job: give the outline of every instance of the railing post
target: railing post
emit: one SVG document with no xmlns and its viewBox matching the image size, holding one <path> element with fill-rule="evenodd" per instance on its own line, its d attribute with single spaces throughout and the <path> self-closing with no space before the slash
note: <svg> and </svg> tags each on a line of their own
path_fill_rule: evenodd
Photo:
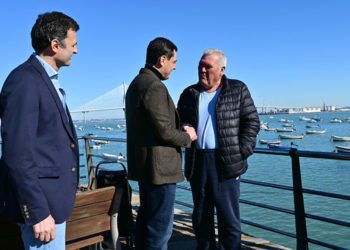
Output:
<svg viewBox="0 0 350 250">
<path fill-rule="evenodd" d="M 96 188 L 95 179 L 95 173 L 94 171 L 92 158 L 90 148 L 90 140 L 88 136 L 86 135 L 83 136 L 83 137 L 85 145 L 86 162 L 87 166 L 88 176 L 88 189 L 91 190 Z"/>
<path fill-rule="evenodd" d="M 289 151 L 292 161 L 292 165 L 293 187 L 294 200 L 295 220 L 296 231 L 297 245 L 297 250 L 308 250 L 308 242 L 306 222 L 304 202 L 303 194 L 302 189 L 302 180 L 300 166 L 300 160 L 296 153 L 298 149 L 294 148 Z"/>
</svg>

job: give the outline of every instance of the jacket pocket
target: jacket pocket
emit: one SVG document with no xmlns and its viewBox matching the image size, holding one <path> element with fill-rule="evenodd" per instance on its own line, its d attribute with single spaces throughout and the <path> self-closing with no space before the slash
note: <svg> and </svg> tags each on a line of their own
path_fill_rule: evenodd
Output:
<svg viewBox="0 0 350 250">
<path fill-rule="evenodd" d="M 43 166 L 38 168 L 38 178 L 56 178 L 60 177 L 60 172 L 58 168 L 53 166 Z"/>
<path fill-rule="evenodd" d="M 154 166 L 159 175 L 166 176 L 174 176 L 179 174 L 180 173 L 181 175 L 181 156 L 180 149 L 175 148 L 171 147 L 159 146 L 155 146 L 157 147 L 152 147 L 153 163 Z"/>
</svg>

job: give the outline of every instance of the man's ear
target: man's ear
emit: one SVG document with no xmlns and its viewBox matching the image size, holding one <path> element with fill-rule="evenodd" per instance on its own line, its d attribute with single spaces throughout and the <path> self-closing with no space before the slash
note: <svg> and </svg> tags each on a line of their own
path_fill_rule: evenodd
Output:
<svg viewBox="0 0 350 250">
<path fill-rule="evenodd" d="M 56 53 L 57 53 L 58 50 L 60 46 L 60 42 L 56 39 L 53 39 L 51 42 L 51 46 L 50 46 L 52 51 Z"/>
<path fill-rule="evenodd" d="M 164 55 L 162 55 L 159 59 L 161 67 L 162 65 L 163 67 L 166 59 L 166 56 Z"/>
<path fill-rule="evenodd" d="M 157 68 L 160 68 L 164 66 L 164 64 L 166 57 L 167 56 L 163 55 L 159 57 L 157 61 L 156 65 L 153 65 Z"/>
<path fill-rule="evenodd" d="M 225 73 L 225 71 L 226 67 L 224 66 L 222 67 L 221 68 L 221 74 L 224 75 Z"/>
</svg>

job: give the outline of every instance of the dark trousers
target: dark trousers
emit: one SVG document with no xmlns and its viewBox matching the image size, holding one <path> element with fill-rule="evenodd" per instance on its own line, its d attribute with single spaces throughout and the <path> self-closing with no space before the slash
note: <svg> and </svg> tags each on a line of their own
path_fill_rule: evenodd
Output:
<svg viewBox="0 0 350 250">
<path fill-rule="evenodd" d="M 192 219 L 197 242 L 197 250 L 216 249 L 214 225 L 214 206 L 217 212 L 219 239 L 219 249 L 230 249 L 235 250 L 240 249 L 241 235 L 239 208 L 240 182 L 239 178 L 235 178 L 226 180 L 220 180 L 219 169 L 215 150 L 197 150 L 193 176 L 190 182 L 193 196 L 194 207 Z"/>
<path fill-rule="evenodd" d="M 176 184 L 152 185 L 139 182 L 140 200 L 140 207 L 137 215 L 136 226 L 136 240 L 135 244 L 137 250 L 164 250 L 169 249 L 167 245 L 172 233 L 174 214 L 174 207 Z"/>
</svg>

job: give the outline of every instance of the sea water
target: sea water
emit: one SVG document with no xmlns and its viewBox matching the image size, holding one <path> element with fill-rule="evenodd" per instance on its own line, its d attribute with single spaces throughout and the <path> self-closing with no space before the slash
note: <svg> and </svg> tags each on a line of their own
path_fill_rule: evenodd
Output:
<svg viewBox="0 0 350 250">
<path fill-rule="evenodd" d="M 281 128 L 283 123 L 279 119 L 293 120 L 293 126 L 297 130 L 291 134 L 304 134 L 306 130 L 320 130 L 326 129 L 326 133 L 321 135 L 306 134 L 302 140 L 281 140 L 283 145 L 290 145 L 292 141 L 300 150 L 330 152 L 335 152 L 335 145 L 348 146 L 350 142 L 332 142 L 331 135 L 344 136 L 350 136 L 350 122 L 334 123 L 329 122 L 334 118 L 345 119 L 350 117 L 350 112 L 324 112 L 309 114 L 294 114 L 260 115 L 261 121 L 266 122 L 270 128 Z M 304 188 L 340 194 L 349 195 L 350 185 L 350 161 L 303 158 L 300 158 L 303 186 Z M 275 184 L 292 186 L 291 158 L 286 156 L 256 154 L 249 158 L 249 169 L 241 178 L 267 182 Z M 350 202 L 336 199 L 304 194 L 305 212 L 311 214 L 349 222 L 350 212 Z M 292 192 L 241 183 L 241 199 L 248 200 L 292 210 L 294 209 Z M 248 205 L 241 204 L 241 218 L 285 231 L 295 233 L 295 227 L 294 216 Z M 350 247 L 350 228 L 335 225 L 328 223 L 307 219 L 308 237 L 314 239 L 323 241 L 346 248 Z M 126 138 L 125 121 L 121 120 L 97 120 L 99 121 L 75 122 L 83 130 L 78 130 L 78 135 L 83 135 L 87 133 L 92 133 L 102 137 L 109 137 Z M 294 249 L 296 248 L 295 239 L 242 224 L 242 230 L 247 233 Z M 99 149 L 91 150 L 95 153 L 126 154 L 126 143 L 112 143 L 104 145 Z M 271 131 L 260 131 L 257 139 L 278 140 L 279 133 Z M 177 190 L 177 199 L 192 204 L 191 192 L 182 190 Z M 317 116 L 322 121 L 315 123 L 309 123 L 299 120 L 300 115 L 310 118 Z M 310 244 L 310 249 L 324 249 L 321 247 Z M 112 127 L 112 130 L 102 130 L 95 127 Z M 319 128 L 306 128 L 307 125 L 315 125 L 319 124 Z M 81 174 L 86 176 L 86 168 L 82 167 Z M 180 209 L 191 212 L 190 208 L 180 207 Z M 257 142 L 257 147 L 266 148 L 266 145 L 262 145 Z M 85 151 L 81 140 L 80 151 Z M 136 183 L 131 182 L 132 187 L 137 189 Z M 81 157 L 81 162 L 85 164 L 85 159 Z M 182 185 L 189 185 L 185 181 Z"/>
</svg>

